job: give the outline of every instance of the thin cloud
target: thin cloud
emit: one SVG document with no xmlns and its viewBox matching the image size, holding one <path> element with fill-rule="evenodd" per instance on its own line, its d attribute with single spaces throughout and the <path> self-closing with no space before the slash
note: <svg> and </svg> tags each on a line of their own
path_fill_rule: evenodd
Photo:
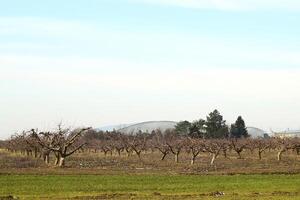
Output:
<svg viewBox="0 0 300 200">
<path fill-rule="evenodd" d="M 43 18 L 29 17 L 0 17 L 0 35 L 20 35 L 21 32 L 23 35 L 38 36 L 38 37 L 43 36 L 49 36 L 53 37 L 57 36 L 76 37 L 81 35 L 82 33 L 89 34 L 93 33 L 93 27 L 86 22 L 82 23 L 84 22 L 73 20 L 59 20 Z"/>
<path fill-rule="evenodd" d="M 168 6 L 175 6 L 188 8 L 192 8 L 199 9 L 199 8 L 204 9 L 210 9 L 229 10 L 236 10 L 241 9 L 241 4 L 234 0 L 142 0 L 140 1 L 136 0 L 132 0 L 135 2 L 140 2 L 150 4 L 154 4 Z"/>
<path fill-rule="evenodd" d="M 300 70 L 296 69 L 284 70 L 286 69 L 275 69 L 271 70 L 265 69 L 237 69 L 231 68 L 217 69 L 212 67 L 198 68 L 183 68 L 173 69 L 171 74 L 169 69 L 163 69 L 163 63 L 160 67 L 152 68 L 147 64 L 139 63 L 132 63 L 127 61 L 98 59 L 86 59 L 70 57 L 63 57 L 59 58 L 55 57 L 23 56 L 0 56 L 0 66 L 4 66 L 0 75 L 0 79 L 6 81 L 21 80 L 26 77 L 25 81 L 38 82 L 42 82 L 48 85 L 53 85 L 53 80 L 57 80 L 56 84 L 75 87 L 87 84 L 96 87 L 104 86 L 110 89 L 124 88 L 135 90 L 150 90 L 154 91 L 163 90 L 168 91 L 172 90 L 177 91 L 184 91 L 197 92 L 199 88 L 193 86 L 198 85 L 204 85 L 212 80 L 216 80 L 210 84 L 210 87 L 200 88 L 206 92 L 217 91 L 222 94 L 224 91 L 220 85 L 225 85 L 232 90 L 226 90 L 225 95 L 233 91 L 232 95 L 241 88 L 241 92 L 246 89 L 252 95 L 258 94 L 263 95 L 267 91 L 274 94 L 275 97 L 280 87 L 284 87 L 286 92 L 290 85 L 300 87 L 299 81 L 297 80 Z M 240 83 L 245 86 L 240 88 Z M 289 94 L 295 94 L 293 90 Z M 270 87 L 277 85 L 276 87 Z"/>
<path fill-rule="evenodd" d="M 133 2 L 140 2 L 150 4 L 162 5 L 167 6 L 173 6 L 189 8 L 198 9 L 220 10 L 231 11 L 255 10 L 300 10 L 300 2 L 295 0 L 242 0 L 244 1 L 238 0 L 130 0 Z"/>
<path fill-rule="evenodd" d="M 199 116 L 203 116 L 214 108 L 221 108 L 229 121 L 233 121 L 240 112 L 247 113 L 248 123 L 263 128 L 283 129 L 297 123 L 297 118 L 290 118 L 299 112 L 300 96 L 296 91 L 300 86 L 298 79 L 300 73 L 300 69 L 275 69 L 271 70 L 263 69 L 240 69 L 184 68 L 164 69 L 163 64 L 153 69 L 147 65 L 134 63 L 118 60 L 87 59 L 68 57 L 49 57 L 8 55 L 0 57 L 0 80 L 1 100 L 0 109 L 2 113 L 1 124 L 8 124 L 1 133 L 11 133 L 15 130 L 20 130 L 32 128 L 27 126 L 39 127 L 43 124 L 60 120 L 72 122 L 76 121 L 97 127 L 101 124 L 114 122 L 139 121 L 150 117 L 179 120 L 185 115 L 194 119 Z M 105 116 L 105 121 L 100 121 L 98 116 Z M 282 118 L 289 119 L 282 123 Z M 15 121 L 21 121 L 16 126 Z M 127 114 L 134 111 L 134 115 Z M 274 117 L 270 122 L 270 116 Z M 6 136 L 0 134 L 0 138 Z"/>
</svg>

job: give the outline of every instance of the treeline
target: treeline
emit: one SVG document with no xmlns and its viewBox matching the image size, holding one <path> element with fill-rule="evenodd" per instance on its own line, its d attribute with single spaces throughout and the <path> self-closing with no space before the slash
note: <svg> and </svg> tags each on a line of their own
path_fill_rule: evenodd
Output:
<svg viewBox="0 0 300 200">
<path fill-rule="evenodd" d="M 13 152 L 20 152 L 28 156 L 32 156 L 36 158 L 42 158 L 46 164 L 49 164 L 50 156 L 51 155 L 55 156 L 55 160 L 54 165 L 59 166 L 65 166 L 65 159 L 84 147 L 84 146 L 88 144 L 84 141 L 83 135 L 90 130 L 93 130 L 90 128 L 80 128 L 72 130 L 68 128 L 64 128 L 59 124 L 57 130 L 53 131 L 39 131 L 36 129 L 32 129 L 29 131 L 24 131 L 20 134 L 14 134 L 11 139 L 5 142 L 5 146 L 8 151 Z"/>
<path fill-rule="evenodd" d="M 54 165 L 59 166 L 64 166 L 67 158 L 77 152 L 94 153 L 103 152 L 106 156 L 115 153 L 121 156 L 136 156 L 142 160 L 142 154 L 158 152 L 162 155 L 159 160 L 163 161 L 167 155 L 173 155 L 175 162 L 179 162 L 181 154 L 184 152 L 190 154 L 190 163 L 194 164 L 198 156 L 202 154 L 207 154 L 211 156 L 210 164 L 213 165 L 216 159 L 222 154 L 225 158 L 229 152 L 235 152 L 237 157 L 241 160 L 243 151 L 248 150 L 257 155 L 257 159 L 262 159 L 264 151 L 272 152 L 277 156 L 276 160 L 281 161 L 283 153 L 290 151 L 295 151 L 299 156 L 300 150 L 300 140 L 297 138 L 285 138 L 287 139 L 273 138 L 264 139 L 262 138 L 227 138 L 219 139 L 211 138 L 207 139 L 178 135 L 175 130 L 167 130 L 164 133 L 158 130 L 154 131 L 150 134 L 145 133 L 141 133 L 134 135 L 125 135 L 115 131 L 109 132 L 97 131 L 89 128 L 85 128 L 72 130 L 59 127 L 57 131 L 49 132 L 40 132 L 33 130 L 14 135 L 10 140 L 6 141 L 5 148 L 11 152 L 20 152 L 26 155 L 38 158 L 43 159 L 45 163 L 49 165 L 50 157 L 54 158 Z"/>
<path fill-rule="evenodd" d="M 214 110 L 214 111 L 210 113 L 206 118 L 206 120 L 202 119 L 196 120 L 192 122 L 186 121 L 181 121 L 175 126 L 175 130 L 178 135 L 189 136 L 189 137 L 207 139 L 213 139 L 236 138 L 245 138 L 249 137 L 244 120 L 240 115 L 237 119 L 236 122 L 229 127 L 223 117 L 218 110 Z"/>
<path fill-rule="evenodd" d="M 283 138 L 285 139 L 277 138 L 236 138 L 212 139 L 205 139 L 178 135 L 175 130 L 168 130 L 163 133 L 158 130 L 151 133 L 152 134 L 141 133 L 134 135 L 126 135 L 116 132 L 103 132 L 87 133 L 93 135 L 87 141 L 88 146 L 86 147 L 91 151 L 95 152 L 102 151 L 105 155 L 117 152 L 119 156 L 124 151 L 128 157 L 135 153 L 141 159 L 141 152 L 151 152 L 158 151 L 162 155 L 160 160 L 164 160 L 168 154 L 173 154 L 175 158 L 175 162 L 179 162 L 179 156 L 183 151 L 191 155 L 191 164 L 194 164 L 196 158 L 202 153 L 207 153 L 211 155 L 211 164 L 214 164 L 216 158 L 221 154 L 225 157 L 227 157 L 228 152 L 235 152 L 238 159 L 242 159 L 242 152 L 249 150 L 252 154 L 256 152 L 258 160 L 261 160 L 264 152 L 267 151 L 272 152 L 276 152 L 277 160 L 280 161 L 284 152 L 291 151 L 295 151 L 299 156 L 300 150 L 300 138 Z M 99 139 L 92 139 L 95 133 Z"/>
<path fill-rule="evenodd" d="M 161 155 L 160 160 L 164 160 L 168 154 L 173 154 L 175 162 L 179 162 L 180 156 L 183 152 L 189 153 L 191 159 L 189 163 L 194 164 L 198 156 L 205 153 L 211 156 L 210 164 L 213 165 L 216 159 L 221 155 L 227 157 L 228 152 L 236 152 L 237 158 L 241 159 L 243 151 L 248 150 L 256 154 L 258 159 L 262 159 L 263 153 L 267 151 L 276 153 L 278 162 L 282 159 L 282 155 L 288 151 L 295 151 L 299 156 L 300 150 L 300 138 L 251 138 L 247 131 L 245 123 L 241 116 L 237 118 L 236 122 L 229 127 L 221 114 L 216 109 L 206 117 L 206 120 L 201 119 L 192 122 L 184 121 L 178 123 L 174 129 L 167 130 L 164 132 L 157 130 L 150 133 L 141 133 L 126 135 L 116 131 L 106 132 L 100 131 L 90 128 L 83 128 L 73 129 L 63 128 L 60 124 L 55 131 L 41 131 L 34 129 L 17 134 L 15 134 L 8 140 L 0 143 L 1 148 L 5 148 L 11 152 L 20 152 L 28 156 L 43 159 L 46 164 L 50 165 L 50 156 L 54 162 L 54 166 L 64 166 L 67 158 L 78 152 L 102 152 L 106 155 L 116 153 L 120 156 L 124 155 L 129 156 L 136 156 L 142 160 L 142 154 L 146 152 L 152 153 L 158 151 Z"/>
</svg>

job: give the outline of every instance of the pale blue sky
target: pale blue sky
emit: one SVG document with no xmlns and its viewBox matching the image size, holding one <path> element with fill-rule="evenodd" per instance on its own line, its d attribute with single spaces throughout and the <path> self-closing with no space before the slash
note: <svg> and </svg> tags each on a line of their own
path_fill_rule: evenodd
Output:
<svg viewBox="0 0 300 200">
<path fill-rule="evenodd" d="M 298 92 L 300 88 L 300 38 L 300 2 L 293 0 L 247 0 L 243 1 L 233 0 L 81 0 L 48 1 L 27 0 L 9 0 L 1 3 L 0 12 L 0 138 L 4 138 L 16 131 L 37 127 L 43 129 L 51 127 L 62 120 L 65 124 L 74 126 L 89 125 L 96 127 L 105 125 L 135 122 L 150 120 L 176 120 L 204 118 L 206 114 L 217 107 L 229 122 L 233 122 L 238 115 L 243 115 L 249 125 L 265 129 L 272 129 L 300 128 L 298 117 L 300 110 L 300 96 Z"/>
</svg>

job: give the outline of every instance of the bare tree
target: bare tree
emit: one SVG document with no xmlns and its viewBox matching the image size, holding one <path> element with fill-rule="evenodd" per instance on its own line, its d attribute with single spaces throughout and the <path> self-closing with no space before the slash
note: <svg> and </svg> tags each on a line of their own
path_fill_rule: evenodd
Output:
<svg viewBox="0 0 300 200">
<path fill-rule="evenodd" d="M 73 130 L 67 129 L 63 129 L 60 124 L 58 127 L 58 131 L 50 134 L 51 136 L 51 142 L 45 142 L 41 136 L 47 135 L 43 132 L 37 133 L 34 129 L 30 130 L 32 131 L 32 135 L 36 138 L 40 145 L 47 149 L 52 151 L 55 153 L 57 162 L 56 163 L 57 165 L 61 167 L 65 165 L 65 159 L 75 153 L 78 149 L 82 148 L 85 144 L 86 143 L 76 144 L 76 143 L 83 133 L 92 128 L 85 128 Z"/>
<path fill-rule="evenodd" d="M 166 143 L 168 146 L 172 154 L 174 154 L 175 158 L 175 162 L 178 163 L 179 161 L 179 154 L 180 154 L 182 150 L 185 145 L 185 141 L 183 137 L 181 136 L 176 136 L 176 133 L 171 132 L 173 133 L 169 135 L 167 135 L 167 139 Z"/>
<path fill-rule="evenodd" d="M 129 144 L 132 150 L 137 154 L 139 159 L 141 159 L 141 152 L 146 150 L 147 146 L 147 135 L 145 134 L 139 134 L 135 135 L 128 136 L 129 138 Z"/>
<path fill-rule="evenodd" d="M 116 151 L 119 157 L 120 155 L 121 157 L 121 152 L 123 152 L 125 148 L 125 146 L 123 142 L 122 143 L 121 135 L 122 134 L 118 133 L 117 134 L 113 136 L 112 141 L 112 145 Z"/>
<path fill-rule="evenodd" d="M 159 152 L 162 154 L 161 160 L 163 161 L 168 154 L 170 153 L 170 149 L 168 145 L 167 144 L 166 137 L 159 131 L 154 134 L 154 136 L 151 141 L 151 145 L 156 149 L 160 151 Z"/>
<path fill-rule="evenodd" d="M 242 159 L 241 153 L 245 150 L 248 144 L 248 140 L 246 139 L 241 139 L 234 138 L 230 139 L 230 146 L 238 155 L 238 159 Z"/>
<path fill-rule="evenodd" d="M 227 141 L 222 139 L 209 139 L 211 140 L 207 140 L 204 142 L 205 146 L 204 144 L 205 151 L 209 152 L 209 154 L 210 152 L 212 156 L 211 158 L 210 165 L 213 165 L 216 159 L 220 153 L 220 151 L 224 148 L 225 148 L 226 145 L 228 145 Z"/>
<path fill-rule="evenodd" d="M 12 152 L 19 152 L 24 155 L 26 154 L 28 157 L 30 154 L 30 147 L 29 147 L 27 142 L 26 141 L 26 133 L 24 130 L 21 134 L 15 133 L 15 134 L 11 136 L 11 138 L 9 142 L 9 150 L 10 148 Z"/>
<path fill-rule="evenodd" d="M 129 136 L 122 134 L 120 136 L 121 143 L 122 141 L 124 148 L 125 152 L 126 150 L 127 156 L 127 157 L 131 156 L 133 151 L 132 146 L 131 148 L 130 138 Z"/>
<path fill-rule="evenodd" d="M 294 143 L 293 139 L 287 138 L 282 138 L 284 139 L 279 138 L 275 138 L 277 139 L 274 141 L 276 146 L 277 152 L 277 160 L 280 161 L 282 160 L 282 155 L 283 153 L 288 151 L 289 150 L 294 149 L 296 146 L 295 141 Z"/>
<path fill-rule="evenodd" d="M 41 146 L 32 135 L 26 135 L 24 138 L 27 144 L 27 145 L 32 152 L 33 150 L 34 155 L 32 155 L 36 158 L 38 157 L 38 153 L 41 152 Z"/>
<path fill-rule="evenodd" d="M 262 159 L 262 155 L 266 150 L 271 148 L 273 144 L 272 143 L 272 139 L 264 139 L 260 138 L 258 139 L 254 139 L 250 140 L 248 144 L 254 148 L 257 149 L 258 157 L 260 161 Z"/>
<path fill-rule="evenodd" d="M 106 133 L 103 137 L 103 138 L 97 141 L 97 144 L 101 150 L 104 154 L 106 157 L 107 155 L 108 151 L 109 152 L 111 156 L 112 156 L 112 155 L 114 148 L 113 144 L 113 140 L 110 133 Z"/>
<path fill-rule="evenodd" d="M 186 151 L 191 154 L 191 165 L 194 165 L 196 158 L 201 152 L 205 152 L 205 146 L 203 140 L 195 138 L 192 138 L 188 137 L 186 143 Z"/>
</svg>

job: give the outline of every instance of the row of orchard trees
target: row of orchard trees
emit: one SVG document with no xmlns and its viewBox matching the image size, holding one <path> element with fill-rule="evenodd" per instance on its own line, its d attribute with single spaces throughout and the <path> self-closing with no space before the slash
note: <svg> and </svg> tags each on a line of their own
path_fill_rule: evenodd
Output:
<svg viewBox="0 0 300 200">
<path fill-rule="evenodd" d="M 211 159 L 210 164 L 213 165 L 216 159 L 221 155 L 227 157 L 228 152 L 235 152 L 238 159 L 242 159 L 242 153 L 247 150 L 251 151 L 252 154 L 256 153 L 259 160 L 261 160 L 264 152 L 269 151 L 277 153 L 277 159 L 280 161 L 284 152 L 291 151 L 296 151 L 299 155 L 300 145 L 300 139 L 296 138 L 288 138 L 284 139 L 276 138 L 258 138 L 254 139 L 250 138 L 234 138 L 212 139 L 205 139 L 179 135 L 173 130 L 168 130 L 163 133 L 159 130 L 148 134 L 124 135 L 120 133 L 114 132 L 105 133 L 101 132 L 99 137 L 103 139 L 97 140 L 90 140 L 86 148 L 94 152 L 100 151 L 104 152 L 104 154 L 116 152 L 120 155 L 123 151 L 129 156 L 135 153 L 140 159 L 142 152 L 152 152 L 156 151 L 160 152 L 161 156 L 160 160 L 164 160 L 167 155 L 174 154 L 175 162 L 179 162 L 179 156 L 184 152 L 188 153 L 191 157 L 191 164 L 194 164 L 197 157 L 202 153 L 207 153 L 211 155 Z"/>
<path fill-rule="evenodd" d="M 141 133 L 129 135 L 122 134 L 115 131 L 109 132 L 96 131 L 90 128 L 79 128 L 74 130 L 62 127 L 60 124 L 57 129 L 53 131 L 39 131 L 35 129 L 13 135 L 10 140 L 5 142 L 5 147 L 10 151 L 15 152 L 17 151 L 27 155 L 42 158 L 46 164 L 49 164 L 50 156 L 55 158 L 55 165 L 64 167 L 66 158 L 72 155 L 79 150 L 84 151 L 102 152 L 111 154 L 116 151 L 118 155 L 125 153 L 129 156 L 135 153 L 140 159 L 143 152 L 152 152 L 157 151 L 161 153 L 161 160 L 164 160 L 167 155 L 173 154 L 175 158 L 175 162 L 178 162 L 180 155 L 184 152 L 190 153 L 191 159 L 191 164 L 194 164 L 197 157 L 203 153 L 208 153 L 211 157 L 210 165 L 213 165 L 216 159 L 221 155 L 227 156 L 227 152 L 236 152 L 237 158 L 242 158 L 242 151 L 249 150 L 253 153 L 257 153 L 258 158 L 262 160 L 263 152 L 268 151 L 277 152 L 277 159 L 281 160 L 283 153 L 289 151 L 296 151 L 299 155 L 300 151 L 300 141 L 296 138 L 288 138 L 284 139 L 276 138 L 262 138 L 256 139 L 249 137 L 244 120 L 240 117 L 229 127 L 221 114 L 216 110 L 207 115 L 206 120 L 201 119 L 191 123 L 187 121 L 179 122 L 175 128 L 164 132 L 158 130 L 151 133 Z"/>
<path fill-rule="evenodd" d="M 282 158 L 283 153 L 290 151 L 296 151 L 299 155 L 300 141 L 298 138 L 288 138 L 284 139 L 276 138 L 267 138 L 269 139 L 259 138 L 255 139 L 249 138 L 238 138 L 206 139 L 194 137 L 178 135 L 175 130 L 168 130 L 163 133 L 160 131 L 154 131 L 150 134 L 142 133 L 134 135 L 126 135 L 116 132 L 98 132 L 89 128 L 85 128 L 72 130 L 68 129 L 63 129 L 59 126 L 58 131 L 48 132 L 39 132 L 36 130 L 32 130 L 13 136 L 6 144 L 7 149 L 14 152 L 18 151 L 28 155 L 41 158 L 48 164 L 50 155 L 55 158 L 55 165 L 64 167 L 66 158 L 72 155 L 77 151 L 98 152 L 102 152 L 106 155 L 116 152 L 120 156 L 125 153 L 129 156 L 134 155 L 141 159 L 143 153 L 148 152 L 148 153 L 157 152 L 161 154 L 160 160 L 164 160 L 167 155 L 173 155 L 175 162 L 179 162 L 179 158 L 184 151 L 190 155 L 190 163 L 194 164 L 198 156 L 204 153 L 211 155 L 210 165 L 214 165 L 216 159 L 221 155 L 227 157 L 228 152 L 235 152 L 238 159 L 242 159 L 242 153 L 247 150 L 257 155 L 257 159 L 262 159 L 263 153 L 266 151 L 274 152 L 274 159 L 276 154 L 279 162 Z"/>
<path fill-rule="evenodd" d="M 70 156 L 83 147 L 86 143 L 82 141 L 83 135 L 92 128 L 83 128 L 72 130 L 68 128 L 64 128 L 59 124 L 57 130 L 51 131 L 38 131 L 37 129 L 33 129 L 29 131 L 24 131 L 20 134 L 15 134 L 4 144 L 8 151 L 13 152 L 20 152 L 29 156 L 32 156 L 42 158 L 46 164 L 49 164 L 50 154 L 55 155 L 55 165 L 60 166 L 65 166 L 65 159 Z"/>
</svg>

